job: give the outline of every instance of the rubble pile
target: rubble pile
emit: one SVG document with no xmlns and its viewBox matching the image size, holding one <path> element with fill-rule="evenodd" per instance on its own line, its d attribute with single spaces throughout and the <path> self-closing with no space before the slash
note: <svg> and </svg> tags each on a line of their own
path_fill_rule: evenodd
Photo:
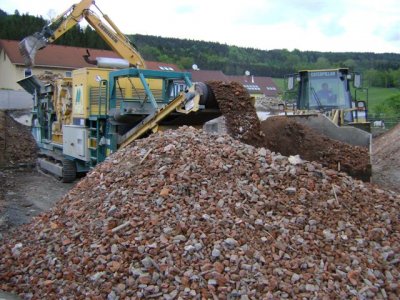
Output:
<svg viewBox="0 0 400 300">
<path fill-rule="evenodd" d="M 261 123 L 261 128 L 264 134 L 264 147 L 287 156 L 297 154 L 304 159 L 311 161 L 316 161 L 329 168 L 346 172 L 355 178 L 360 179 L 365 181 L 369 181 L 371 172 L 369 149 L 364 147 L 350 145 L 346 143 L 334 140 L 320 134 L 308 127 L 297 122 L 289 117 L 284 117 L 276 116 L 267 119 Z"/>
<path fill-rule="evenodd" d="M 179 299 L 277 299 L 286 298 L 347 299 L 351 298 L 398 299 L 400 295 L 400 226 L 399 221 L 400 197 L 372 187 L 345 174 L 326 169 L 317 163 L 287 157 L 242 143 L 226 135 L 209 135 L 189 127 L 183 127 L 178 130 L 155 134 L 115 153 L 94 169 L 71 190 L 53 210 L 38 217 L 31 223 L 4 237 L 4 243 L 0 247 L 0 290 L 17 293 L 26 299 Z"/>
<path fill-rule="evenodd" d="M 263 96 L 265 97 L 257 97 L 256 101 L 255 102 L 255 107 L 258 112 L 269 112 L 272 114 L 277 114 L 281 112 L 280 105 L 284 106 L 285 102 L 276 97 L 269 97 Z"/>
<path fill-rule="evenodd" d="M 47 71 L 37 75 L 35 76 L 41 81 L 46 84 L 54 84 L 58 79 L 62 79 L 66 76 L 64 76 L 60 73 L 55 73 Z"/>
<path fill-rule="evenodd" d="M 8 167 L 23 164 L 31 164 L 35 162 L 37 153 L 37 149 L 35 141 L 30 131 L 30 128 L 17 122 L 4 111 L 0 111 L 0 167 Z"/>
<path fill-rule="evenodd" d="M 385 188 L 398 192 L 400 192 L 400 155 L 399 157 L 400 149 L 400 123 L 387 132 L 381 135 L 377 138 L 373 140 L 372 154 L 373 168 L 373 174 L 372 181 Z"/>
<path fill-rule="evenodd" d="M 222 81 L 208 81 L 206 85 L 210 86 L 220 109 L 226 121 L 227 132 L 234 138 L 239 140 L 247 144 L 255 146 L 262 146 L 262 135 L 260 125 L 254 105 L 252 103 L 251 98 L 247 90 L 240 83 L 236 82 L 227 83 Z"/>
<path fill-rule="evenodd" d="M 346 172 L 355 178 L 366 181 L 370 181 L 371 171 L 371 167 L 369 149 L 334 140 L 318 133 L 310 128 L 295 121 L 285 116 L 277 116 L 268 118 L 260 123 L 255 108 L 247 91 L 241 84 L 236 82 L 228 83 L 220 81 L 211 81 L 206 83 L 211 87 L 225 120 L 228 133 L 233 137 L 247 144 L 257 147 L 264 147 L 287 156 L 292 155 L 300 155 L 301 158 L 311 161 L 316 161 L 320 163 L 324 166 L 332 169 Z"/>
</svg>

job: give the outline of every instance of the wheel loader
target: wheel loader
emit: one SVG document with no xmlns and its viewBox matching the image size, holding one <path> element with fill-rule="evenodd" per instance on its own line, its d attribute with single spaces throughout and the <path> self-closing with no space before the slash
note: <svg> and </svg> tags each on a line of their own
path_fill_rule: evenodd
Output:
<svg viewBox="0 0 400 300">
<path fill-rule="evenodd" d="M 85 56 L 85 61 L 97 64 L 92 68 L 83 68 L 72 71 L 72 78 L 61 78 L 48 83 L 43 82 L 36 76 L 27 77 L 18 82 L 24 89 L 33 95 L 34 103 L 32 113 L 32 131 L 40 150 L 38 163 L 40 167 L 61 178 L 65 183 L 74 181 L 78 173 L 87 171 L 119 148 L 124 147 L 136 139 L 149 133 L 184 125 L 201 126 L 206 122 L 221 115 L 219 108 L 207 85 L 203 83 L 191 84 L 191 73 L 181 72 L 147 70 L 145 61 L 137 50 L 110 19 L 100 11 L 93 0 L 84 0 L 72 6 L 39 32 L 27 37 L 20 42 L 19 48 L 27 66 L 33 66 L 37 52 L 56 40 L 84 18 L 122 59 L 101 58 L 91 59 L 89 54 Z M 102 18 L 93 11 L 93 7 L 97 8 Z"/>
<path fill-rule="evenodd" d="M 370 123 L 368 120 L 368 112 L 367 108 L 368 98 L 368 90 L 362 87 L 361 73 L 351 73 L 348 68 L 338 68 L 336 69 L 310 70 L 302 70 L 295 74 L 287 75 L 285 79 L 287 88 L 285 92 L 285 98 L 291 98 L 295 100 L 285 104 L 285 115 L 307 126 L 328 137 L 353 145 L 366 147 L 370 150 L 371 144 Z M 353 82 L 354 96 L 352 95 L 350 82 Z M 361 94 L 364 98 L 360 99 Z"/>
</svg>

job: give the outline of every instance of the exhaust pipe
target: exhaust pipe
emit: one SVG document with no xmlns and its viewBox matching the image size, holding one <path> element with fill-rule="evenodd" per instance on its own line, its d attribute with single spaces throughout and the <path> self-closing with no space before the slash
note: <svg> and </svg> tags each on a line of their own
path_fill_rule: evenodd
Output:
<svg viewBox="0 0 400 300">
<path fill-rule="evenodd" d="M 30 67 L 34 65 L 34 61 L 37 51 L 47 46 L 47 42 L 44 35 L 39 32 L 37 32 L 32 35 L 25 38 L 19 43 L 19 50 L 22 57 L 23 57 L 25 66 L 26 66 Z"/>
</svg>

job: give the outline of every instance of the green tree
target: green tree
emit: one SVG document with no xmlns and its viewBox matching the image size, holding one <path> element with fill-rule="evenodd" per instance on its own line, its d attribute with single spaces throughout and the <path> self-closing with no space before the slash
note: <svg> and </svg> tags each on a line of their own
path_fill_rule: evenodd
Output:
<svg viewBox="0 0 400 300">
<path fill-rule="evenodd" d="M 265 50 L 232 46 L 215 42 L 197 41 L 186 39 L 166 38 L 136 34 L 128 36 L 134 43 L 139 51 L 146 60 L 162 61 L 174 63 L 184 68 L 189 68 L 194 62 L 202 69 L 221 70 L 228 75 L 242 75 L 245 70 L 250 70 L 253 75 L 260 76 L 282 77 L 286 74 L 295 72 L 301 69 L 319 69 L 337 67 L 348 67 L 355 71 L 361 71 L 370 86 L 383 87 L 400 87 L 400 54 L 392 53 L 367 53 L 345 52 L 340 53 L 330 52 L 306 51 L 281 49 Z M 36 17 L 25 14 L 21 14 L 17 11 L 11 16 L 0 10 L 0 39 L 8 39 L 19 40 L 42 29 L 46 22 L 42 17 Z M 82 28 L 78 25 L 73 28 L 57 41 L 57 44 L 63 45 L 104 49 L 110 49 L 107 45 L 90 26 Z"/>
<path fill-rule="evenodd" d="M 351 58 L 347 59 L 343 62 L 343 67 L 346 67 L 350 69 L 355 70 L 357 66 L 357 64 L 355 60 Z"/>
<path fill-rule="evenodd" d="M 396 70 L 389 70 L 389 74 L 390 78 L 391 86 L 392 87 L 400 88 L 400 68 Z"/>
<path fill-rule="evenodd" d="M 332 67 L 332 65 L 330 61 L 325 57 L 318 57 L 318 58 L 314 64 L 314 68 L 317 69 L 324 69 Z"/>
<path fill-rule="evenodd" d="M 386 99 L 382 102 L 377 105 L 375 109 L 375 113 L 377 117 L 396 118 L 400 115 L 400 95 L 396 95 Z"/>
</svg>

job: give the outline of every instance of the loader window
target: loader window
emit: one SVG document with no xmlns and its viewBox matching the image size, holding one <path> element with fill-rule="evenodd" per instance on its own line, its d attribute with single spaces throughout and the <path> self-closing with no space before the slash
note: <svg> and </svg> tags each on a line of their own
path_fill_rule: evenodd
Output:
<svg viewBox="0 0 400 300">
<path fill-rule="evenodd" d="M 328 110 L 342 108 L 351 108 L 348 92 L 346 86 L 347 83 L 344 78 L 338 71 L 330 71 L 328 72 L 309 72 L 307 75 L 306 80 L 302 80 L 303 82 L 300 92 L 300 98 L 302 101 L 299 103 L 303 105 L 304 109 Z"/>
<path fill-rule="evenodd" d="M 310 106 L 320 106 L 324 107 L 328 106 L 333 107 L 339 107 L 340 97 L 338 97 L 338 92 L 339 88 L 335 80 L 325 80 L 311 80 L 310 83 L 311 94 L 310 97 Z"/>
</svg>

